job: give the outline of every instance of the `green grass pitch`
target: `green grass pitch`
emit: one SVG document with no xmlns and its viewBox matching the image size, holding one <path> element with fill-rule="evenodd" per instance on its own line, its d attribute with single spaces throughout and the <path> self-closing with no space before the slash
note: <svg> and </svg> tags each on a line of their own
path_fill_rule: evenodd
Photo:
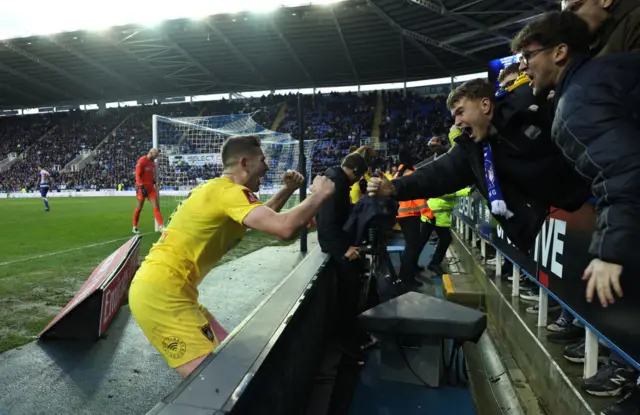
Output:
<svg viewBox="0 0 640 415">
<path fill-rule="evenodd" d="M 0 235 L 0 353 L 31 341 L 72 297 L 99 263 L 132 236 L 132 216 L 135 205 L 134 197 L 104 197 L 84 198 L 50 198 L 51 212 L 44 212 L 42 199 L 0 199 L 0 215 L 3 225 Z M 278 242 L 271 236 L 257 232 L 247 233 L 243 241 L 223 258 L 222 263 L 235 259 L 270 244 L 284 244 L 292 242 Z M 139 229 L 143 236 L 140 253 L 142 259 L 160 234 L 154 232 L 152 206 L 147 202 L 141 214 Z M 161 197 L 161 209 L 166 220 L 179 201 L 173 197 Z"/>
</svg>

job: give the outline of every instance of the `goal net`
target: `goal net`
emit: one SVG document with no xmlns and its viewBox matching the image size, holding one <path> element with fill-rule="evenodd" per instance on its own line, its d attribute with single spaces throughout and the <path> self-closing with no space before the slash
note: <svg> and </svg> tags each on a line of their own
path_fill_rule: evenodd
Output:
<svg viewBox="0 0 640 415">
<path fill-rule="evenodd" d="M 190 190 L 209 179 L 219 177 L 223 170 L 221 155 L 221 148 L 226 139 L 231 136 L 245 134 L 255 134 L 259 136 L 269 169 L 262 181 L 258 195 L 261 201 L 266 201 L 280 189 L 283 173 L 290 169 L 299 170 L 299 142 L 288 134 L 271 131 L 256 123 L 250 114 L 235 114 L 214 116 L 170 118 L 154 114 L 152 119 L 153 146 L 161 151 L 157 161 L 157 181 L 161 188 L 161 211 L 166 222 L 177 205 L 188 196 Z M 305 141 L 304 149 L 306 158 L 305 172 L 301 172 L 309 179 L 313 141 Z M 299 203 L 299 192 L 295 193 L 283 209 L 289 209 Z"/>
</svg>

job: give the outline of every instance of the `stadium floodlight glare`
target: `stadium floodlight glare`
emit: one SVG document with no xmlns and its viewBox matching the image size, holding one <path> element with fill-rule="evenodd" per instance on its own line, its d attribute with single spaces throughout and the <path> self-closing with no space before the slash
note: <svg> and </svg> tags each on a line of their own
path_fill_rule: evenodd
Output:
<svg viewBox="0 0 640 415">
<path fill-rule="evenodd" d="M 2 13 L 0 13 L 0 40 L 39 35 L 48 35 L 79 30 L 102 30 L 106 28 L 130 24 L 137 24 L 149 26 L 168 20 L 184 18 L 197 19 L 216 14 L 230 14 L 242 12 L 266 12 L 285 7 L 296 7 L 308 5 L 338 3 L 346 0 L 316 0 L 312 1 L 292 0 L 236 0 L 232 1 L 190 0 L 182 0 L 179 7 L 163 7 L 155 0 L 113 0 L 106 2 L 88 2 L 84 0 L 66 0 L 63 5 L 59 2 L 38 2 L 38 12 L 34 14 L 32 4 L 7 1 L 2 3 Z"/>
</svg>

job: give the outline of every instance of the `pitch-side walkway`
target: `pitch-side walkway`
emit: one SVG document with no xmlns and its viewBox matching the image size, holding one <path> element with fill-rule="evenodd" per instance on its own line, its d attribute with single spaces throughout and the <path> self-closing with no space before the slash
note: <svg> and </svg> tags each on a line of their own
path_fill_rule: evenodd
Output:
<svg viewBox="0 0 640 415">
<path fill-rule="evenodd" d="M 171 370 L 157 352 L 148 342 L 130 314 L 128 306 L 124 304 L 108 330 L 106 338 L 90 344 L 73 341 L 60 341 L 34 342 L 17 349 L 0 354 L 0 415 L 71 414 L 144 414 L 180 382 L 180 377 Z M 220 321 L 229 331 L 241 322 L 300 261 L 299 242 L 286 247 L 267 247 L 214 269 L 212 273 L 200 286 L 200 300 Z M 316 235 L 312 233 L 309 237 L 309 251 L 317 245 Z"/>
</svg>

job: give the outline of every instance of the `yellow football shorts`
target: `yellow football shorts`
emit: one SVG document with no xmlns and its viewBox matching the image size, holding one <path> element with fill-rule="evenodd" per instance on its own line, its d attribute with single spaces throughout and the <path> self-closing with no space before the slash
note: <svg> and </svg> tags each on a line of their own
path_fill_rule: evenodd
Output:
<svg viewBox="0 0 640 415">
<path fill-rule="evenodd" d="M 163 267 L 143 267 L 138 272 L 131 285 L 129 292 L 129 304 L 132 314 L 149 341 L 161 354 L 173 369 L 212 352 L 219 344 L 218 338 L 209 323 L 214 319 L 207 309 L 196 301 L 197 294 L 191 295 L 195 288 L 191 288 L 180 282 L 184 280 L 178 277 L 166 279 L 166 275 L 158 276 L 169 272 Z"/>
</svg>

